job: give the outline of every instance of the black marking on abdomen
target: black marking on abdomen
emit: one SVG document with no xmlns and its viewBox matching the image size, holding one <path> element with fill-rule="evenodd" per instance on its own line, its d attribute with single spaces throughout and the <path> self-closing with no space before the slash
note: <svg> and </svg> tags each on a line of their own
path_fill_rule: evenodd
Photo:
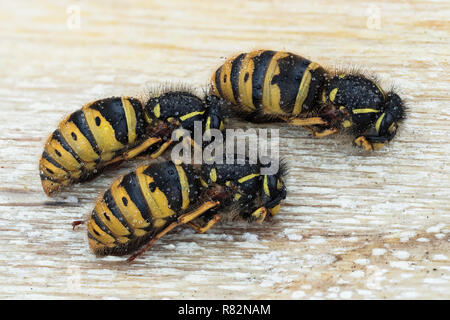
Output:
<svg viewBox="0 0 450 320">
<path fill-rule="evenodd" d="M 106 121 L 108 121 L 114 130 L 116 140 L 125 145 L 128 144 L 128 127 L 125 113 L 124 108 L 122 104 L 122 99 L 119 97 L 114 97 L 96 101 L 88 107 L 91 109 L 99 111 Z"/>
<path fill-rule="evenodd" d="M 262 99 L 265 76 L 270 63 L 273 57 L 277 53 L 274 51 L 268 51 L 263 52 L 252 59 L 254 63 L 254 70 L 252 76 L 252 95 L 253 104 L 256 108 L 261 105 Z"/>
<path fill-rule="evenodd" d="M 220 97 L 223 97 L 223 93 L 221 85 L 220 77 L 223 67 L 222 65 L 220 68 L 216 70 L 215 77 L 215 83 L 218 93 Z"/>
<path fill-rule="evenodd" d="M 60 129 L 58 129 L 54 131 L 52 135 L 52 139 L 57 141 L 63 148 L 65 150 L 69 153 L 76 159 L 79 164 L 83 163 L 83 162 L 75 152 L 65 140 L 63 136 L 61 134 L 59 130 Z M 56 148 L 55 151 L 56 153 Z"/>
<path fill-rule="evenodd" d="M 164 193 L 167 198 L 170 208 L 175 212 L 181 209 L 182 205 L 182 195 L 180 182 L 179 178 L 178 173 L 175 166 L 172 162 L 167 162 L 160 164 L 151 164 L 145 169 L 143 173 L 153 178 L 157 187 Z"/>
<path fill-rule="evenodd" d="M 150 215 L 150 211 L 145 198 L 140 187 L 139 181 L 137 177 L 135 171 L 124 176 L 120 184 L 126 191 L 128 195 L 131 200 L 136 206 L 140 212 L 143 219 L 144 219 L 150 224 L 152 219 Z"/>
<path fill-rule="evenodd" d="M 98 216 L 96 210 L 93 210 L 91 216 L 91 217 L 99 228 L 117 241 L 117 237 L 106 227 Z M 92 227 L 94 231 L 95 231 L 94 227 Z"/>
<path fill-rule="evenodd" d="M 242 61 L 246 55 L 247 54 L 243 53 L 239 55 L 231 62 L 232 67 L 231 65 L 230 80 L 234 99 L 237 102 L 239 102 L 239 87 L 238 89 L 239 83 L 239 75 L 241 70 Z"/>
<path fill-rule="evenodd" d="M 66 169 L 49 155 L 45 150 L 42 154 L 42 158 L 46 160 L 52 164 L 56 167 L 68 173 Z M 47 169 L 48 170 L 52 171 L 53 170 Z M 53 174 L 54 174 L 54 172 L 50 172 Z"/>
<path fill-rule="evenodd" d="M 106 205 L 111 212 L 132 235 L 133 233 L 133 228 L 129 226 L 125 218 L 122 213 L 117 206 L 112 195 L 111 190 L 112 189 L 108 189 L 104 194 L 103 199 Z"/>
<path fill-rule="evenodd" d="M 82 110 L 78 110 L 70 115 L 68 122 L 73 122 L 88 141 L 92 147 L 95 153 L 100 156 L 101 152 L 100 151 L 98 147 L 97 143 L 89 127 L 87 122 L 83 111 Z M 100 161 L 100 157 L 96 160 L 96 162 Z"/>
<path fill-rule="evenodd" d="M 128 98 L 129 101 L 134 109 L 136 120 L 136 125 L 135 130 L 137 139 L 141 138 L 145 133 L 146 131 L 146 122 L 144 117 L 143 108 L 141 103 L 138 99 L 132 98 Z"/>
<path fill-rule="evenodd" d="M 282 58 L 277 61 L 279 67 L 280 73 L 272 78 L 272 84 L 277 84 L 280 90 L 280 106 L 283 111 L 287 113 L 291 113 L 294 107 L 300 84 L 306 69 L 311 62 L 304 58 L 290 53 L 287 57 Z"/>
</svg>

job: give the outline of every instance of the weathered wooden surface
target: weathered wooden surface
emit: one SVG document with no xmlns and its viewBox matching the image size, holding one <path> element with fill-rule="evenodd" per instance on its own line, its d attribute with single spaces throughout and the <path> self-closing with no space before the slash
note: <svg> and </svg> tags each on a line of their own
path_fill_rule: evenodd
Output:
<svg viewBox="0 0 450 320">
<path fill-rule="evenodd" d="M 325 298 L 450 298 L 449 210 L 450 186 L 449 29 L 450 4 L 446 1 L 397 1 L 371 2 L 349 1 L 229 1 L 15 1 L 0 3 L 0 101 L 1 113 L 0 136 L 0 298 L 226 298 L 320 299 Z M 97 259 L 88 250 L 85 229 L 72 232 L 70 222 L 87 216 L 96 198 L 118 173 L 123 173 L 138 165 L 132 162 L 91 182 L 73 187 L 56 198 L 47 198 L 41 190 L 37 165 L 44 141 L 63 116 L 93 99 L 114 95 L 142 93 L 146 86 L 166 82 L 188 82 L 195 86 L 205 85 L 214 69 L 230 54 L 259 48 L 289 50 L 331 67 L 360 66 L 378 75 L 387 87 L 394 84 L 408 101 L 410 113 L 395 141 L 379 152 L 368 154 L 354 149 L 342 138 L 315 140 L 304 130 L 281 126 L 281 151 L 290 163 L 289 194 L 281 211 L 272 223 L 261 225 L 221 224 L 202 236 L 186 228 L 165 237 L 146 255 L 131 265 L 118 258 Z"/>
</svg>

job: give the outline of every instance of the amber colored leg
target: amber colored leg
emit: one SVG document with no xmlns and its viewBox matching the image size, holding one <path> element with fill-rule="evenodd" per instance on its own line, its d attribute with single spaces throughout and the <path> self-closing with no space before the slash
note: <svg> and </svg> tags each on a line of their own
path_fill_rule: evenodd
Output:
<svg viewBox="0 0 450 320">
<path fill-rule="evenodd" d="M 383 146 L 384 148 L 385 143 L 373 142 L 375 143 L 371 143 L 372 145 L 373 150 L 375 151 L 381 149 Z"/>
<path fill-rule="evenodd" d="M 288 123 L 292 125 L 299 126 L 319 125 L 327 125 L 326 121 L 319 117 L 303 118 L 295 118 L 297 117 L 290 118 L 284 117 L 280 117 L 280 119 L 282 119 Z"/>
<path fill-rule="evenodd" d="M 141 255 L 146 251 L 151 248 L 154 242 L 159 239 L 179 225 L 185 224 L 196 218 L 210 209 L 220 204 L 220 202 L 209 201 L 204 203 L 204 204 L 195 210 L 191 212 L 182 215 L 174 222 L 169 225 L 159 233 L 152 238 L 144 247 L 134 254 L 127 259 L 128 262 L 131 262 Z"/>
<path fill-rule="evenodd" d="M 315 137 L 319 138 L 334 134 L 338 133 L 339 131 L 339 130 L 335 128 L 322 130 L 323 131 L 316 131 L 312 128 L 308 126 L 304 126 L 304 128 L 311 132 L 311 134 Z"/>
<path fill-rule="evenodd" d="M 360 136 L 354 140 L 354 143 L 358 146 L 363 148 L 367 151 L 373 151 L 373 147 L 371 143 L 363 136 Z"/>
<path fill-rule="evenodd" d="M 313 136 L 319 138 L 334 134 L 338 133 L 339 131 L 338 129 L 334 128 L 330 129 L 326 129 L 322 131 L 318 132 L 316 132 L 312 135 L 315 135 Z"/>
<path fill-rule="evenodd" d="M 147 149 L 152 145 L 161 141 L 161 138 L 149 138 L 142 143 L 136 147 L 120 155 L 105 163 L 105 165 L 109 165 L 118 162 L 131 159 L 135 157 Z"/>
<path fill-rule="evenodd" d="M 153 159 L 154 159 L 158 158 L 172 143 L 172 140 L 168 140 L 155 152 L 149 156 Z"/>
<path fill-rule="evenodd" d="M 84 222 L 86 221 L 79 220 L 75 220 L 77 221 L 74 221 L 73 220 L 72 225 L 74 231 L 76 226 L 86 223 Z"/>
<path fill-rule="evenodd" d="M 262 223 L 267 215 L 267 209 L 264 207 L 260 207 L 250 215 L 257 218 L 256 222 L 258 223 Z"/>
<path fill-rule="evenodd" d="M 196 224 L 192 222 L 188 222 L 188 225 L 194 229 L 197 233 L 203 233 L 210 229 L 211 227 L 222 219 L 220 215 L 219 214 L 215 214 L 203 227 L 201 227 Z"/>
</svg>

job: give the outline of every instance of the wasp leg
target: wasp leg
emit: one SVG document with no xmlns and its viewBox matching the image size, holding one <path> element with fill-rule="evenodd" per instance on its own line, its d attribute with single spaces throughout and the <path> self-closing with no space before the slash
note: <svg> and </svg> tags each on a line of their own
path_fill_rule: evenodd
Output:
<svg viewBox="0 0 450 320">
<path fill-rule="evenodd" d="M 77 226 L 85 223 L 86 222 L 81 220 L 77 220 L 72 222 L 72 227 L 74 231 L 76 226 Z"/>
<path fill-rule="evenodd" d="M 105 163 L 105 165 L 109 165 L 114 163 L 131 159 L 135 157 L 147 149 L 154 144 L 161 141 L 161 138 L 149 138 L 136 147 L 120 155 Z"/>
<path fill-rule="evenodd" d="M 153 153 L 152 153 L 150 157 L 153 159 L 155 159 L 159 157 L 172 143 L 172 140 L 169 140 L 164 143 L 163 143 L 159 149 Z"/>
<path fill-rule="evenodd" d="M 320 132 L 314 132 L 313 136 L 319 138 L 334 134 L 338 133 L 339 131 L 338 129 L 334 128 L 330 129 L 326 129 Z"/>
<path fill-rule="evenodd" d="M 359 136 L 354 140 L 354 144 L 355 144 L 360 147 L 361 147 L 367 151 L 373 151 L 374 149 L 374 147 L 371 142 L 369 142 L 365 136 Z"/>
<path fill-rule="evenodd" d="M 354 144 L 365 149 L 367 151 L 372 151 L 381 149 L 385 144 L 387 141 L 391 140 L 391 136 L 359 136 L 354 140 Z"/>
<path fill-rule="evenodd" d="M 336 128 L 327 129 L 320 131 L 316 131 L 312 128 L 308 126 L 303 126 L 309 131 L 310 131 L 313 136 L 319 138 L 334 134 L 338 133 L 340 131 Z"/>
<path fill-rule="evenodd" d="M 361 136 L 357 137 L 354 141 L 356 145 L 363 148 L 367 151 L 371 151 L 380 149 L 384 146 L 386 142 L 390 141 L 395 135 L 397 131 L 398 127 L 398 123 L 393 122 L 389 128 L 379 136 L 375 135 Z M 379 131 L 379 126 L 376 130 Z"/>
<path fill-rule="evenodd" d="M 291 118 L 280 116 L 280 120 L 281 119 L 292 125 L 299 126 L 321 125 L 327 125 L 327 122 L 320 117 L 301 118 L 293 117 Z"/>
<path fill-rule="evenodd" d="M 197 233 L 203 233 L 210 229 L 211 227 L 222 219 L 220 215 L 218 214 L 216 214 L 202 227 L 199 226 L 193 222 L 188 222 L 188 225 L 194 229 Z"/>
<path fill-rule="evenodd" d="M 258 223 L 262 223 L 266 217 L 267 215 L 267 209 L 264 207 L 260 207 L 251 214 L 251 216 L 257 218 L 256 221 Z"/>
<path fill-rule="evenodd" d="M 141 255 L 146 251 L 150 249 L 154 242 L 162 237 L 170 231 L 180 225 L 185 224 L 196 218 L 210 209 L 221 204 L 218 202 L 208 201 L 194 211 L 181 215 L 177 220 L 169 225 L 165 228 L 159 233 L 154 236 L 144 247 L 134 254 L 127 259 L 127 262 L 131 262 Z"/>
</svg>

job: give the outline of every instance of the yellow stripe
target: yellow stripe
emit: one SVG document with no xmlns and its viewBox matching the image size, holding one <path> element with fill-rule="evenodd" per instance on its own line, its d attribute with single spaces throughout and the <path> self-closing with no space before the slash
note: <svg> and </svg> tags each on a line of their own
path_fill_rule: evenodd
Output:
<svg viewBox="0 0 450 320">
<path fill-rule="evenodd" d="M 129 99 L 125 97 L 122 97 L 122 103 L 127 123 L 128 131 L 128 141 L 130 144 L 135 142 L 136 137 L 136 127 L 137 121 L 135 111 Z"/>
<path fill-rule="evenodd" d="M 59 168 L 50 162 L 46 159 L 42 157 L 41 156 L 40 163 L 40 170 L 42 170 L 45 176 L 52 178 L 56 180 L 62 180 L 67 179 L 70 177 L 68 173 L 63 169 Z M 47 168 L 54 172 L 53 174 L 43 169 L 47 169 Z"/>
<path fill-rule="evenodd" d="M 338 91 L 338 88 L 333 88 L 335 89 L 331 90 L 329 97 L 330 97 L 330 101 L 334 102 L 336 95 Z"/>
<path fill-rule="evenodd" d="M 113 183 L 111 187 L 111 193 L 116 204 L 119 210 L 127 222 L 129 226 L 133 228 L 133 231 L 136 235 L 140 236 L 144 230 L 138 230 L 149 226 L 149 224 L 142 216 L 141 212 L 137 207 L 131 200 L 129 196 L 124 187 L 120 186 L 122 179 L 122 177 Z M 126 207 L 122 199 L 125 198 L 127 202 Z"/>
<path fill-rule="evenodd" d="M 277 190 L 281 190 L 283 186 L 283 184 L 282 184 L 280 179 L 278 179 L 277 182 Z"/>
<path fill-rule="evenodd" d="M 220 96 L 217 86 L 218 85 L 215 80 L 216 78 L 216 73 L 217 73 L 219 69 L 217 69 L 212 76 L 211 81 L 212 84 L 213 94 L 217 96 Z"/>
<path fill-rule="evenodd" d="M 154 115 L 158 118 L 160 117 L 160 105 L 159 103 L 154 107 L 153 111 Z"/>
<path fill-rule="evenodd" d="M 99 155 L 95 152 L 87 138 L 83 135 L 76 125 L 72 122 L 67 121 L 70 116 L 68 116 L 64 121 L 60 123 L 59 128 L 60 132 L 64 139 L 83 162 L 93 162 L 99 158 Z M 77 138 L 75 141 L 71 133 L 74 133 Z"/>
<path fill-rule="evenodd" d="M 152 123 L 152 119 L 148 116 L 147 112 L 144 112 L 144 116 L 147 123 L 150 124 Z"/>
<path fill-rule="evenodd" d="M 354 109 L 352 110 L 353 114 L 372 113 L 379 113 L 380 111 L 380 110 L 368 108 L 362 108 L 360 109 Z"/>
<path fill-rule="evenodd" d="M 88 222 L 87 228 L 90 234 L 96 239 L 101 242 L 110 247 L 114 247 L 115 239 L 108 234 L 101 230 L 99 226 L 95 223 L 95 222 L 91 217 Z"/>
<path fill-rule="evenodd" d="M 158 218 L 153 221 L 153 225 L 155 228 L 159 228 L 163 226 L 167 223 L 167 220 L 162 218 Z"/>
<path fill-rule="evenodd" d="M 142 173 L 148 166 L 142 166 L 136 170 L 136 175 L 138 178 L 141 190 L 151 212 L 151 216 L 154 218 L 162 218 L 173 215 L 176 213 L 169 208 L 168 200 L 165 194 L 157 187 L 154 192 L 151 192 L 149 188 L 149 184 L 154 183 L 154 178 Z"/>
<path fill-rule="evenodd" d="M 76 160 L 71 153 L 65 150 L 58 141 L 50 136 L 45 145 L 45 150 L 50 156 L 53 159 L 65 169 L 71 171 L 71 175 L 75 173 L 72 171 L 79 171 L 83 165 Z M 56 149 L 58 153 L 62 156 L 60 156 L 56 153 Z"/>
<path fill-rule="evenodd" d="M 303 104 L 305 101 L 308 95 L 309 91 L 309 87 L 311 80 L 312 75 L 311 74 L 311 70 L 316 70 L 319 66 L 320 65 L 312 61 L 305 70 L 299 87 L 295 103 L 293 110 L 293 115 L 297 115 L 301 113 Z"/>
<path fill-rule="evenodd" d="M 210 178 L 212 182 L 216 182 L 217 180 L 217 173 L 215 168 L 213 168 L 212 170 L 211 168 L 210 174 Z"/>
<path fill-rule="evenodd" d="M 241 63 L 241 68 L 240 68 L 238 80 L 239 102 L 247 111 L 252 111 L 256 109 L 253 103 L 252 92 L 252 78 L 254 70 L 254 64 L 253 57 L 260 55 L 265 50 L 261 50 L 257 51 L 254 51 L 246 54 Z M 247 81 L 244 81 L 247 73 Z"/>
<path fill-rule="evenodd" d="M 201 178 L 200 177 L 200 181 L 203 187 L 208 187 L 208 184 Z"/>
<path fill-rule="evenodd" d="M 393 122 L 388 129 L 388 132 L 392 133 L 398 128 L 398 124 L 395 122 Z"/>
<path fill-rule="evenodd" d="M 280 208 L 280 204 L 279 204 L 274 207 L 269 209 L 269 210 L 272 215 L 273 216 L 277 214 L 279 212 Z"/>
<path fill-rule="evenodd" d="M 382 121 L 385 116 L 385 113 L 383 113 L 378 119 L 375 126 L 376 132 L 379 133 L 380 128 Z"/>
<path fill-rule="evenodd" d="M 324 102 L 326 102 L 326 97 L 325 90 L 323 90 L 322 93 L 322 102 L 326 103 Z"/>
<path fill-rule="evenodd" d="M 172 145 L 172 140 L 168 140 L 159 147 L 155 152 L 151 154 L 151 158 L 154 159 L 158 158 L 170 145 L 171 143 Z"/>
<path fill-rule="evenodd" d="M 211 121 L 211 117 L 208 116 L 205 127 L 205 131 L 210 130 Z"/>
<path fill-rule="evenodd" d="M 266 195 L 270 197 L 270 193 L 268 185 L 268 182 L 267 175 L 264 176 L 263 188 Z"/>
<path fill-rule="evenodd" d="M 184 115 L 180 117 L 181 122 L 182 121 L 186 121 L 185 120 L 193 117 L 200 114 L 204 114 L 206 112 L 204 111 L 194 111 L 196 112 L 192 112 Z"/>
<path fill-rule="evenodd" d="M 231 81 L 231 76 L 232 62 L 234 58 L 227 60 L 222 67 L 220 77 L 219 76 L 220 82 L 220 86 L 222 90 L 222 94 L 225 99 L 229 101 L 233 104 L 236 104 L 233 93 Z"/>
<path fill-rule="evenodd" d="M 129 235 L 130 233 L 126 228 L 120 221 L 120 220 L 115 217 L 109 209 L 103 199 L 100 201 L 98 201 L 94 210 L 96 211 L 97 215 L 104 225 L 110 230 L 112 234 L 116 236 L 121 243 L 126 242 L 123 236 Z"/>
<path fill-rule="evenodd" d="M 238 178 L 238 183 L 243 183 L 247 181 L 256 177 L 260 176 L 260 174 L 252 174 L 245 176 L 239 179 Z"/>
<path fill-rule="evenodd" d="M 125 146 L 116 139 L 115 135 L 115 131 L 113 127 L 102 115 L 98 110 L 92 109 L 88 107 L 83 107 L 83 111 L 89 128 L 92 133 L 97 144 L 98 148 L 101 152 L 101 157 L 103 161 L 107 161 L 111 160 L 114 156 L 116 151 L 124 148 Z M 98 117 L 101 119 L 100 126 L 97 125 L 94 118 Z"/>
<path fill-rule="evenodd" d="M 184 170 L 181 166 L 175 165 L 176 169 L 178 173 L 181 187 L 182 197 L 182 209 L 186 209 L 189 205 L 190 201 L 189 200 L 189 191 L 190 191 L 188 179 Z"/>
<path fill-rule="evenodd" d="M 376 143 L 372 143 L 372 146 L 373 150 L 377 151 L 378 150 L 382 148 L 385 144 L 386 143 L 374 142 Z"/>
<path fill-rule="evenodd" d="M 272 58 L 272 59 L 268 66 L 264 80 L 262 100 L 262 104 L 267 111 L 266 113 L 277 114 L 285 114 L 285 112 L 281 109 L 280 105 L 280 101 L 281 97 L 280 89 L 277 84 L 272 85 L 272 80 L 274 76 L 279 74 L 280 70 L 278 64 L 278 60 L 290 55 L 286 52 L 277 52 Z"/>
</svg>

